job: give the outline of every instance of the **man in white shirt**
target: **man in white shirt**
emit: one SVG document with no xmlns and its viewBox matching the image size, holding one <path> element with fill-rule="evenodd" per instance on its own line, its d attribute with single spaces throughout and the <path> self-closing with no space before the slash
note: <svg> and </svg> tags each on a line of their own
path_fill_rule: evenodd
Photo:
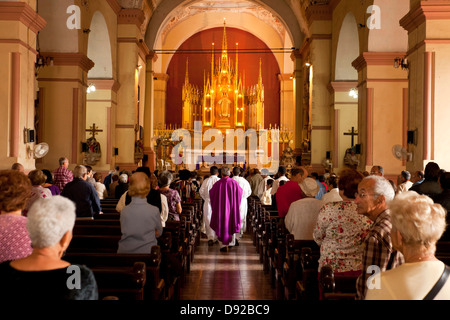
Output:
<svg viewBox="0 0 450 320">
<path fill-rule="evenodd" d="M 269 172 L 267 168 L 263 168 L 261 171 L 261 175 L 263 179 L 260 182 L 256 190 L 256 195 L 262 202 L 262 199 L 264 195 L 264 193 L 267 189 L 267 182 L 269 179 L 273 179 L 269 176 Z"/>
<path fill-rule="evenodd" d="M 205 232 L 208 240 L 208 245 L 211 246 L 217 241 L 217 237 L 214 231 L 210 226 L 212 210 L 211 205 L 209 192 L 213 186 L 219 179 L 218 175 L 219 171 L 217 166 L 212 166 L 210 169 L 211 176 L 202 182 L 199 192 L 200 195 L 204 201 L 203 210 L 203 219 L 202 228 Z"/>
<path fill-rule="evenodd" d="M 278 169 L 278 174 L 277 172 L 278 177 L 274 182 L 272 188 L 271 194 L 274 195 L 280 185 L 280 181 L 289 181 L 289 180 L 286 176 L 286 171 L 287 173 L 286 167 L 282 166 L 281 165 Z"/>
<path fill-rule="evenodd" d="M 411 177 L 411 175 L 409 171 L 403 170 L 398 178 L 399 185 L 398 183 L 397 192 L 395 193 L 399 194 L 403 192 L 407 191 L 412 187 L 413 183 L 413 182 L 410 181 Z"/>
<path fill-rule="evenodd" d="M 289 210 L 285 218 L 285 222 L 286 228 L 290 233 L 294 235 L 295 240 L 313 240 L 313 233 L 317 222 L 317 218 L 320 210 L 323 205 L 323 201 L 315 198 L 319 190 L 319 187 L 314 179 L 310 178 L 305 178 L 300 186 L 305 197 L 292 203 L 289 208 Z"/>
<path fill-rule="evenodd" d="M 247 199 L 251 194 L 252 192 L 250 184 L 246 179 L 240 176 L 240 168 L 238 167 L 234 167 L 233 170 L 233 175 L 232 179 L 238 182 L 239 186 L 243 189 L 242 196 L 240 206 L 240 214 L 241 222 L 240 235 L 236 238 L 239 239 L 241 238 L 247 227 L 246 223 L 248 207 Z"/>
<path fill-rule="evenodd" d="M 340 196 L 339 191 L 337 180 L 337 176 L 335 174 L 331 174 L 327 180 L 327 183 L 329 191 L 323 195 L 321 200 L 325 203 L 343 201 L 342 197 Z"/>
</svg>

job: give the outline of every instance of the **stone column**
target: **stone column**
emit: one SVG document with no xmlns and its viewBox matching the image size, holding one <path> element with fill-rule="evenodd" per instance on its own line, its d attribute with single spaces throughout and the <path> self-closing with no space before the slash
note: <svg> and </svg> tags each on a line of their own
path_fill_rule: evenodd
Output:
<svg viewBox="0 0 450 320">
<path fill-rule="evenodd" d="M 442 168 L 450 167 L 450 149 L 446 137 L 448 133 L 448 120 L 450 116 L 450 109 L 448 105 L 448 85 L 450 81 L 449 69 L 450 65 L 450 29 L 448 25 L 450 18 L 450 3 L 446 1 L 438 1 L 434 0 L 426 1 L 410 0 L 410 11 L 400 20 L 400 24 L 408 33 L 408 48 L 407 57 L 409 65 L 409 101 L 407 129 L 414 133 L 416 142 L 408 145 L 412 154 L 412 161 L 407 163 L 407 168 L 410 172 L 423 169 L 429 161 L 434 161 Z"/>
<path fill-rule="evenodd" d="M 0 136 L 2 137 L 0 145 L 0 169 L 9 169 L 14 162 L 22 163 L 27 171 L 35 168 L 35 160 L 27 151 L 34 148 L 35 142 L 27 143 L 24 139 L 24 128 L 34 129 L 34 115 L 35 83 L 36 37 L 37 33 L 44 28 L 46 24 L 45 20 L 36 13 L 36 4 L 30 5 L 24 2 L 0 1 L 0 58 L 2 62 L 0 66 L 0 78 L 4 84 L 0 86 L 0 110 L 2 114 L 0 125 Z"/>
<path fill-rule="evenodd" d="M 303 109 L 303 89 L 304 85 L 303 76 L 303 68 L 304 64 L 302 55 L 299 50 L 294 50 L 291 55 L 294 64 L 293 85 L 293 94 L 295 106 L 295 113 L 294 142 L 294 157 L 302 154 L 303 128 L 304 128 Z"/>
<path fill-rule="evenodd" d="M 154 85 L 154 114 L 153 127 L 157 128 L 164 125 L 166 123 L 165 119 L 166 111 L 166 103 L 167 83 L 169 79 L 168 74 L 162 73 L 153 73 Z"/>
<path fill-rule="evenodd" d="M 137 113 L 138 97 L 139 71 L 138 67 L 140 57 L 145 63 L 145 47 L 140 28 L 144 20 L 144 11 L 136 9 L 122 9 L 118 15 L 118 33 L 117 46 L 118 80 L 120 87 L 117 93 L 117 101 L 115 133 L 116 137 L 114 147 L 118 149 L 118 154 L 116 157 L 116 163 L 121 169 L 134 170 L 137 166 L 134 160 L 134 150 L 136 138 L 136 134 L 135 130 L 138 117 Z"/>
<path fill-rule="evenodd" d="M 50 150 L 47 156 L 37 161 L 37 167 L 51 170 L 58 167 L 58 159 L 64 156 L 69 159 L 71 170 L 75 165 L 83 163 L 83 155 L 80 143 L 86 141 L 86 103 L 87 73 L 95 65 L 85 54 L 79 53 L 54 53 L 41 53 L 45 56 L 50 57 L 55 61 L 53 66 L 46 67 L 39 71 L 38 79 L 40 95 L 40 108 L 39 121 L 41 129 L 41 138 L 39 142 L 45 142 L 49 144 Z"/>
<path fill-rule="evenodd" d="M 358 106 L 359 114 L 358 125 L 359 139 L 362 151 L 360 169 L 369 171 L 373 165 L 380 165 L 384 167 L 385 176 L 390 176 L 396 181 L 398 174 L 405 169 L 404 161 L 395 158 L 392 151 L 394 145 L 399 145 L 405 148 L 407 147 L 403 137 L 406 130 L 403 126 L 403 120 L 404 116 L 403 107 L 406 102 L 404 92 L 408 85 L 408 72 L 399 68 L 394 68 L 394 61 L 396 57 L 403 57 L 406 53 L 398 52 L 364 52 L 353 62 L 353 66 L 358 70 Z"/>
<path fill-rule="evenodd" d="M 279 74 L 278 78 L 280 82 L 280 127 L 285 128 L 294 132 L 295 126 L 295 120 L 296 116 L 294 107 L 294 91 L 293 84 L 294 82 L 292 74 Z"/>
<path fill-rule="evenodd" d="M 155 124 L 154 118 L 159 111 L 155 112 L 156 97 L 155 88 L 155 82 L 156 82 L 153 69 L 153 62 L 156 61 L 157 56 L 154 52 L 150 52 L 146 58 L 146 75 L 145 98 L 144 121 L 144 153 L 146 157 L 146 162 L 145 160 L 144 165 L 149 167 L 153 172 L 156 168 L 156 156 L 154 148 L 154 144 L 153 135 Z"/>
</svg>

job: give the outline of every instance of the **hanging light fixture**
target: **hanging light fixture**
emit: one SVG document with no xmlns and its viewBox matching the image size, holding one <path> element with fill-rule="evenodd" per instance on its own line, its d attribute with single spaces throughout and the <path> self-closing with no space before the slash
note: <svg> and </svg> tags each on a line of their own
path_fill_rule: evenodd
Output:
<svg viewBox="0 0 450 320">
<path fill-rule="evenodd" d="M 358 91 L 354 88 L 352 88 L 349 92 L 349 96 L 353 97 L 355 99 L 359 98 L 358 97 Z"/>
<path fill-rule="evenodd" d="M 406 57 L 403 58 L 397 57 L 394 60 L 394 68 L 399 68 L 400 66 L 402 70 L 409 69 L 409 63 Z"/>
</svg>

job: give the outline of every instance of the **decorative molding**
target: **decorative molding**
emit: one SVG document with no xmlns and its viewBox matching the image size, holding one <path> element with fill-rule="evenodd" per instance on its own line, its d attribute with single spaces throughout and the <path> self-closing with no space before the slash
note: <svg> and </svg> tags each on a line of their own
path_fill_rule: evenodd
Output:
<svg viewBox="0 0 450 320">
<path fill-rule="evenodd" d="M 448 0 L 440 1 L 421 1 L 417 8 L 413 9 L 404 16 L 400 21 L 400 25 L 409 33 L 422 24 L 428 20 L 450 20 L 450 4 Z"/>
<path fill-rule="evenodd" d="M 407 54 L 404 52 L 364 52 L 352 62 L 352 66 L 359 72 L 364 68 L 370 65 L 382 66 L 386 66 L 393 65 L 395 57 L 403 57 Z"/>
<path fill-rule="evenodd" d="M 356 81 L 331 81 L 329 85 L 329 89 L 331 93 L 340 92 L 347 92 L 353 88 L 356 88 L 358 84 L 358 82 Z"/>
<path fill-rule="evenodd" d="M 169 75 L 165 73 L 154 73 L 154 77 L 158 79 L 155 80 L 162 80 L 167 82 L 169 79 Z"/>
<path fill-rule="evenodd" d="M 137 45 L 139 50 L 139 54 L 142 59 L 146 61 L 147 59 L 147 57 L 150 53 L 150 51 L 147 46 L 143 39 L 139 39 L 132 37 L 122 37 L 117 39 L 118 43 L 133 43 Z"/>
<path fill-rule="evenodd" d="M 72 53 L 50 52 L 41 52 L 41 55 L 45 57 L 52 57 L 54 62 L 54 66 L 75 66 L 80 67 L 83 71 L 87 72 L 95 66 L 94 62 L 88 58 L 85 54 L 79 53 Z"/>
<path fill-rule="evenodd" d="M 33 54 L 37 55 L 38 53 L 35 48 L 32 47 L 28 44 L 21 40 L 17 39 L 0 39 L 0 44 L 4 43 L 9 44 L 16 44 L 20 45 L 24 47 L 28 50 L 32 52 Z"/>
<path fill-rule="evenodd" d="M 116 123 L 115 128 L 120 129 L 133 129 L 133 130 L 135 129 L 135 125 L 133 124 L 117 124 Z"/>
<path fill-rule="evenodd" d="M 312 126 L 311 130 L 330 130 L 332 129 L 331 126 Z"/>
<path fill-rule="evenodd" d="M 117 23 L 120 24 L 135 24 L 139 29 L 145 20 L 145 13 L 140 9 L 121 9 L 119 13 L 118 12 Z"/>
<path fill-rule="evenodd" d="M 119 14 L 122 9 L 122 8 L 118 1 L 116 0 L 107 0 L 108 3 L 113 10 L 116 14 Z"/>
<path fill-rule="evenodd" d="M 37 80 L 40 82 L 76 82 L 83 86 L 87 87 L 87 83 L 83 82 L 82 81 L 82 80 L 75 78 L 38 78 Z"/>
<path fill-rule="evenodd" d="M 15 21 L 20 21 L 29 28 L 36 34 L 46 26 L 47 22 L 34 10 L 26 3 L 22 2 L 0 1 L 0 20 Z"/>
<path fill-rule="evenodd" d="M 318 5 L 316 6 L 308 6 L 305 11 L 306 18 L 309 26 L 310 25 L 311 25 L 313 21 L 328 20 L 332 20 L 332 10 L 330 6 L 331 5 Z"/>
<path fill-rule="evenodd" d="M 117 81 L 113 79 L 88 79 L 88 82 L 94 84 L 97 90 L 111 90 L 116 93 L 117 93 L 120 87 L 120 83 Z"/>
</svg>

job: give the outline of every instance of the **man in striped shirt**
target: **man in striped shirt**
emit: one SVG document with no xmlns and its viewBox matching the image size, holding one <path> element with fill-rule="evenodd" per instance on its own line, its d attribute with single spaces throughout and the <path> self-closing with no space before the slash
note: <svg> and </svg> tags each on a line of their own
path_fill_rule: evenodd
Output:
<svg viewBox="0 0 450 320">
<path fill-rule="evenodd" d="M 69 163 L 68 159 L 66 157 L 62 157 L 59 159 L 59 163 L 60 167 L 53 172 L 54 178 L 54 184 L 58 186 L 60 190 L 61 191 L 62 191 L 65 185 L 73 180 L 73 175 L 72 171 L 68 169 Z"/>
<path fill-rule="evenodd" d="M 356 300 L 364 300 L 368 287 L 374 288 L 378 285 L 376 276 L 377 274 L 372 275 L 372 271 L 381 272 L 395 268 L 403 263 L 404 259 L 402 254 L 393 248 L 391 240 L 391 232 L 392 226 L 390 214 L 387 203 L 394 198 L 395 193 L 391 185 L 384 177 L 372 175 L 365 178 L 358 184 L 358 192 L 355 196 L 355 201 L 358 213 L 364 215 L 373 221 L 372 226 L 363 243 L 364 247 L 362 262 L 362 272 L 357 280 L 356 287 L 357 291 Z"/>
</svg>

